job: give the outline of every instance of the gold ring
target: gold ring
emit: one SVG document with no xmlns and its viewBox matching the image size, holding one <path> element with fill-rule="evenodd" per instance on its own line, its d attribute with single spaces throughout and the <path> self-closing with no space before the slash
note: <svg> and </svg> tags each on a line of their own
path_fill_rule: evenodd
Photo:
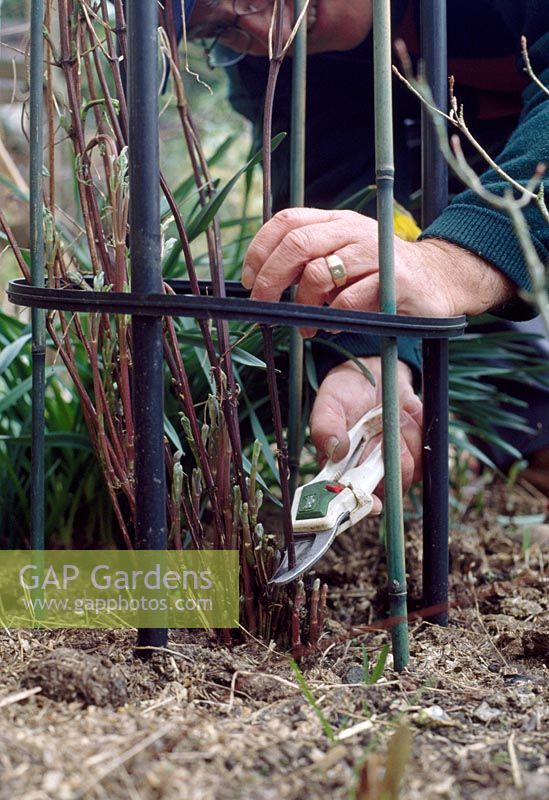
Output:
<svg viewBox="0 0 549 800">
<path fill-rule="evenodd" d="M 348 276 L 344 263 L 338 255 L 330 255 L 325 257 L 325 261 L 336 288 L 341 288 L 346 285 Z"/>
</svg>

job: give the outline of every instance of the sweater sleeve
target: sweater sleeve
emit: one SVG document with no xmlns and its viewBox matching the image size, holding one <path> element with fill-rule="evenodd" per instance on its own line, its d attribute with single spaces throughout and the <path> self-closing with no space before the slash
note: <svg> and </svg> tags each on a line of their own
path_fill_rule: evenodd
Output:
<svg viewBox="0 0 549 800">
<path fill-rule="evenodd" d="M 500 270 L 520 289 L 530 291 L 531 283 L 526 260 L 516 237 L 510 217 L 503 211 L 489 207 L 470 189 L 457 196 L 447 208 L 422 234 L 421 239 L 432 238 L 444 239 L 477 254 Z M 542 88 L 533 83 L 528 86 L 523 95 L 523 109 L 517 126 L 500 155 L 495 160 L 502 169 L 522 185 L 526 185 L 539 163 L 549 163 L 549 97 Z M 547 263 L 549 259 L 549 226 L 534 201 L 523 209 L 535 249 L 542 262 Z M 544 32 L 528 49 L 540 81 L 549 87 L 549 31 L 547 27 Z M 492 168 L 480 175 L 483 186 L 494 194 L 501 195 L 509 188 L 509 183 Z M 519 319 L 536 314 L 534 309 L 525 310 L 525 304 L 517 301 L 497 310 L 501 316 Z M 544 179 L 547 198 L 549 194 L 549 177 L 547 173 Z"/>
<path fill-rule="evenodd" d="M 380 337 L 370 334 L 360 334 L 342 333 L 335 335 L 320 332 L 312 341 L 312 350 L 316 368 L 318 380 L 320 384 L 332 368 L 354 356 L 358 357 L 379 356 L 381 350 Z M 409 366 L 412 370 L 415 388 L 419 389 L 421 382 L 421 340 L 405 337 L 398 337 L 398 358 Z"/>
</svg>

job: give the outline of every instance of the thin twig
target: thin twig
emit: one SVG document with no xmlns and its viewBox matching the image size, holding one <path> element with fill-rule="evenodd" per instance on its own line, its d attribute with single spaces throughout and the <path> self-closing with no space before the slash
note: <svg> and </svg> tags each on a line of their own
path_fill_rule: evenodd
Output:
<svg viewBox="0 0 549 800">
<path fill-rule="evenodd" d="M 458 102 L 453 92 L 454 80 L 450 77 L 450 101 L 451 111 L 449 115 L 437 107 L 431 99 L 427 99 L 424 89 L 424 82 L 419 79 L 414 79 L 410 77 L 408 70 L 411 70 L 411 63 L 408 57 L 404 55 L 403 44 L 400 40 L 396 40 L 395 46 L 403 64 L 407 77 L 403 76 L 396 66 L 391 67 L 394 73 L 414 95 L 419 98 L 432 116 L 439 116 L 460 130 L 470 143 L 477 151 L 491 168 L 501 177 L 512 185 L 520 194 L 525 194 L 529 191 L 501 168 L 491 157 L 475 138 L 466 124 L 462 108 L 458 111 Z M 530 198 L 534 200 L 536 196 L 532 191 Z"/>
<path fill-rule="evenodd" d="M 2 698 L 0 698 L 0 708 L 4 708 L 8 706 L 22 701 L 27 699 L 32 696 L 42 692 L 42 686 L 37 686 L 21 691 L 17 692 Z"/>
<path fill-rule="evenodd" d="M 523 35 L 521 38 L 521 52 L 525 66 L 525 70 L 531 79 L 545 94 L 549 95 L 549 87 L 545 86 L 533 70 L 529 56 L 527 45 L 527 38 Z"/>
<path fill-rule="evenodd" d="M 515 736 L 514 731 L 510 736 L 507 743 L 514 785 L 519 789 L 523 789 L 524 782 L 514 742 Z"/>
</svg>

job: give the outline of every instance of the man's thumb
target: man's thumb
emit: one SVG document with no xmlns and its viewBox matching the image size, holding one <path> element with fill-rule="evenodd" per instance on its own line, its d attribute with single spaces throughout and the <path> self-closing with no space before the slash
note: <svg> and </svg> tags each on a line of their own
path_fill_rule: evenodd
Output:
<svg viewBox="0 0 549 800">
<path fill-rule="evenodd" d="M 328 459 L 338 462 L 347 454 L 349 447 L 349 438 L 347 432 L 345 415 L 342 413 L 339 414 L 333 411 L 324 410 L 324 412 L 320 411 L 314 414 L 311 419 L 311 437 L 316 448 L 318 461 L 323 462 Z"/>
</svg>

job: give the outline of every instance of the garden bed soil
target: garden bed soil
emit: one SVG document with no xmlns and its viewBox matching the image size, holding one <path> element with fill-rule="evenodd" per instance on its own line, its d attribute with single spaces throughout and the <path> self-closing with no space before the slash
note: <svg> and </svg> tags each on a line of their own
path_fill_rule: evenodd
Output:
<svg viewBox="0 0 549 800">
<path fill-rule="evenodd" d="M 172 631 L 168 649 L 144 663 L 134 657 L 135 634 L 130 631 L 7 631 L 0 634 L 0 800 L 75 800 L 79 798 L 195 800 L 295 798 L 379 798 L 375 788 L 386 766 L 388 743 L 399 729 L 390 764 L 404 770 L 401 796 L 408 799 L 545 800 L 549 795 L 549 609 L 548 584 L 549 542 L 546 525 L 524 525 L 524 515 L 545 511 L 545 501 L 527 488 L 479 483 L 462 490 L 454 511 L 451 551 L 451 607 L 449 628 L 435 627 L 418 618 L 411 625 L 411 662 L 400 675 L 387 665 L 380 680 L 371 686 L 364 682 L 363 652 L 374 662 L 388 636 L 385 630 L 360 631 L 360 627 L 383 619 L 385 568 L 375 520 L 340 537 L 318 571 L 330 586 L 328 616 L 318 649 L 304 657 L 300 665 L 323 722 L 297 683 L 285 653 L 250 638 L 229 650 L 204 632 Z M 407 523 L 407 552 L 411 595 L 419 596 L 421 538 L 417 520 Z"/>
</svg>

